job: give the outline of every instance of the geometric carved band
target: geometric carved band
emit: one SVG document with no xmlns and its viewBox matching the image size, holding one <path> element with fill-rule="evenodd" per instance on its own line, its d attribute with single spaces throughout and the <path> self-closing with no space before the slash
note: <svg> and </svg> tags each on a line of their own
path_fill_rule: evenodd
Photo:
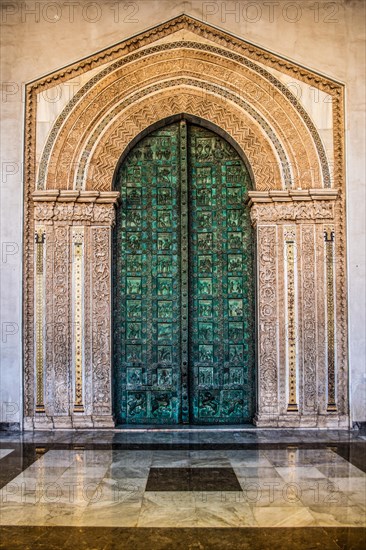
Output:
<svg viewBox="0 0 366 550">
<path fill-rule="evenodd" d="M 181 326 L 182 334 L 188 334 L 189 327 L 188 322 L 188 316 L 184 314 L 188 311 L 189 299 L 188 285 L 189 281 L 188 276 L 189 270 L 187 269 L 188 263 L 188 206 L 188 188 L 187 165 L 187 127 L 185 121 L 181 121 L 179 132 L 179 146 L 181 173 L 181 200 L 180 205 L 181 207 L 180 220 L 182 231 L 180 251 L 181 259 L 181 286 L 182 290 L 181 295 Z M 181 394 L 183 406 L 182 407 L 182 423 L 189 423 L 188 396 L 188 339 L 184 337 L 181 340 L 181 367 L 182 385 Z"/>
<path fill-rule="evenodd" d="M 37 227 L 35 235 L 36 251 L 36 256 L 35 260 L 36 264 L 36 279 L 35 283 L 36 303 L 36 413 L 45 413 L 44 400 L 44 348 L 43 344 L 44 338 L 44 254 L 45 232 L 44 227 Z"/>
<path fill-rule="evenodd" d="M 288 380 L 288 403 L 287 410 L 290 412 L 298 412 L 297 397 L 297 357 L 296 342 L 297 338 L 296 331 L 296 304 L 297 300 L 295 278 L 295 254 L 296 232 L 296 227 L 290 226 L 285 228 L 284 234 L 285 240 L 285 253 L 286 271 L 285 273 L 287 285 L 286 302 L 287 300 L 287 335 L 287 358 Z"/>
<path fill-rule="evenodd" d="M 82 298 L 83 292 L 83 263 L 84 227 L 74 227 L 72 232 L 73 252 L 73 306 L 74 336 L 73 340 L 75 383 L 74 408 L 74 412 L 84 412 L 83 399 L 83 302 Z"/>
<path fill-rule="evenodd" d="M 335 237 L 334 226 L 324 226 L 325 255 L 326 283 L 326 296 L 327 318 L 327 349 L 328 379 L 328 395 L 327 412 L 337 412 L 336 397 L 336 390 L 335 355 L 335 330 L 334 323 L 335 319 L 334 280 L 334 239 Z"/>
</svg>

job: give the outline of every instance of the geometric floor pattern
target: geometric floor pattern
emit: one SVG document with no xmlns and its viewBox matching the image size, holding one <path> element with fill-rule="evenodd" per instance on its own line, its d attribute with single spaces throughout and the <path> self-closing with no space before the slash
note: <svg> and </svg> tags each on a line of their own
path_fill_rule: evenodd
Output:
<svg viewBox="0 0 366 550">
<path fill-rule="evenodd" d="M 4 528 L 3 533 L 10 533 L 9 529 L 22 526 L 53 528 L 69 527 L 171 529 L 232 529 L 234 538 L 235 529 L 350 528 L 366 527 L 366 476 L 363 465 L 364 441 L 358 440 L 352 463 L 346 451 L 351 445 L 346 441 L 305 441 L 275 444 L 268 435 L 267 440 L 241 442 L 230 433 L 223 438 L 203 444 L 197 435 L 193 443 L 186 439 L 173 444 L 159 435 L 159 443 L 155 444 L 151 433 L 147 442 L 103 441 L 102 435 L 90 445 L 90 437 L 56 443 L 41 434 L 36 442 L 19 441 L 16 437 L 3 439 L 0 465 L 3 477 L 0 523 Z M 356 529 L 357 536 L 352 548 L 363 547 L 364 531 Z M 24 452 L 21 466 L 17 462 L 22 448 Z M 197 548 L 206 548 L 204 540 Z M 10 541 L 4 548 L 12 548 Z"/>
</svg>

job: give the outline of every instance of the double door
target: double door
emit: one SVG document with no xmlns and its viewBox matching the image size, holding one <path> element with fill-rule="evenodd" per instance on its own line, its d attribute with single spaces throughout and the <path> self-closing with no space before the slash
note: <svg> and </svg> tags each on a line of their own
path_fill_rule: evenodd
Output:
<svg viewBox="0 0 366 550">
<path fill-rule="evenodd" d="M 252 233 L 248 209 L 245 205 L 245 193 L 250 187 L 249 173 L 235 149 L 217 134 L 183 120 L 153 132 L 139 142 L 129 153 L 117 174 L 115 187 L 121 194 L 114 236 L 113 275 L 113 318 L 114 406 L 117 422 L 135 424 L 168 424 L 189 423 L 206 424 L 241 423 L 250 420 L 253 413 L 254 389 L 254 289 Z"/>
</svg>

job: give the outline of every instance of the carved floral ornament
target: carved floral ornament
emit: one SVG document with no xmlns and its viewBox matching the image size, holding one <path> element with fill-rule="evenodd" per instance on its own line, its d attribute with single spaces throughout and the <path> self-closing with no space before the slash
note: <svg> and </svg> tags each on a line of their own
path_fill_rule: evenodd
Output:
<svg viewBox="0 0 366 550">
<path fill-rule="evenodd" d="M 253 225 L 263 222 L 277 222 L 294 221 L 302 223 L 307 221 L 318 222 L 326 220 L 333 220 L 334 216 L 334 204 L 338 195 L 338 190 L 312 189 L 311 190 L 283 191 L 271 191 L 267 192 L 249 191 L 247 202 L 251 209 L 251 217 Z"/>
<path fill-rule="evenodd" d="M 106 225 L 110 226 L 114 225 L 115 215 L 114 203 L 116 204 L 119 196 L 118 192 L 76 192 L 53 190 L 43 192 L 39 191 L 33 193 L 34 208 L 34 219 L 38 222 L 82 222 L 86 225 L 91 224 Z"/>
</svg>

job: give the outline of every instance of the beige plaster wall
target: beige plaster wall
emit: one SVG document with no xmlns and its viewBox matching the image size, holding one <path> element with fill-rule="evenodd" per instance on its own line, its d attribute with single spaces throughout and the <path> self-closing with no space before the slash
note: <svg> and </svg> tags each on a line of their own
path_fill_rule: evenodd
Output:
<svg viewBox="0 0 366 550">
<path fill-rule="evenodd" d="M 2 71 L 1 186 L 1 242 L 2 250 L 1 273 L 1 318 L 2 340 L 1 365 L 1 422 L 19 422 L 21 414 L 22 358 L 21 346 L 22 210 L 22 176 L 24 113 L 24 84 L 183 12 L 214 25 L 346 84 L 347 212 L 349 287 L 350 372 L 351 415 L 353 421 L 365 421 L 365 284 L 365 167 L 364 163 L 365 141 L 365 2 L 361 0 L 339 0 L 335 2 L 286 1 L 276 0 L 224 2 L 152 0 L 90 2 L 86 0 L 48 2 L 44 1 L 13 1 L 1 0 Z"/>
</svg>

